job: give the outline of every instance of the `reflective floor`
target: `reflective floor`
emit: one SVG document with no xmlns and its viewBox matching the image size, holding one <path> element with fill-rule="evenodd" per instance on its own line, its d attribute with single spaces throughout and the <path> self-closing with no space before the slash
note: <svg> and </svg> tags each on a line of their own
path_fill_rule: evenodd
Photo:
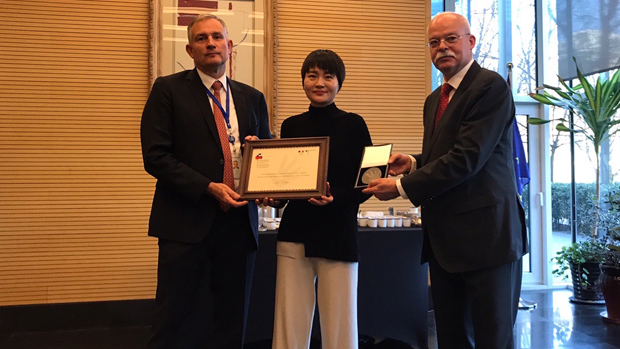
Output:
<svg viewBox="0 0 620 349">
<path fill-rule="evenodd" d="M 519 311 L 516 327 L 515 348 L 549 349 L 554 348 L 603 349 L 620 349 L 620 325 L 614 325 L 603 322 L 600 313 L 606 309 L 602 305 L 583 305 L 570 303 L 569 298 L 573 293 L 568 290 L 545 290 L 543 291 L 522 291 L 522 299 L 537 303 L 537 308 L 531 311 L 523 310 Z M 5 349 L 134 349 L 144 348 L 148 335 L 148 327 L 131 327 L 130 328 L 102 329 L 9 334 L 0 336 L 0 348 Z M 360 345 L 360 349 L 375 348 L 397 349 L 411 347 L 406 344 L 388 339 L 377 339 L 375 344 Z M 429 312 L 429 349 L 437 349 L 434 336 L 433 314 Z M 245 349 L 270 349 L 269 343 L 249 343 Z M 318 348 L 314 344 L 311 349 Z"/>
<path fill-rule="evenodd" d="M 570 303 L 569 299 L 572 295 L 572 290 L 558 290 L 522 291 L 521 296 L 523 300 L 536 303 L 536 308 L 532 310 L 520 310 L 516 322 L 514 344 L 514 349 L 541 349 L 564 348 L 595 349 L 620 349 L 620 325 L 609 324 L 603 321 L 600 313 L 606 310 L 604 305 L 587 305 Z M 432 313 L 429 313 L 429 349 L 436 349 L 437 347 L 434 335 Z"/>
<path fill-rule="evenodd" d="M 545 290 L 543 291 L 523 291 L 521 295 L 523 299 L 537 303 L 537 308 L 530 311 L 521 310 L 518 315 L 515 334 L 515 348 L 547 349 L 552 348 L 606 349 L 613 349 L 620 348 L 620 325 L 609 324 L 603 321 L 600 313 L 606 310 L 604 305 L 587 305 L 570 303 L 569 298 L 573 295 L 571 290 L 557 290 L 553 291 Z"/>
</svg>

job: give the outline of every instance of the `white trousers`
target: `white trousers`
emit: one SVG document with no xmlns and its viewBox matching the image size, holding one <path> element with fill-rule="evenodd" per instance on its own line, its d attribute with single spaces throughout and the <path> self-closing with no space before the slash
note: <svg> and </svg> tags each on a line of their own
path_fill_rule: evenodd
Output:
<svg viewBox="0 0 620 349">
<path fill-rule="evenodd" d="M 277 242 L 277 264 L 275 314 L 273 342 L 272 349 L 307 349 L 309 346 L 316 299 L 318 299 L 322 344 L 322 349 L 358 349 L 357 303 L 358 263 L 332 260 L 323 258 L 306 257 L 303 243 Z M 315 279 L 318 283 L 317 288 L 317 295 L 315 295 Z"/>
</svg>

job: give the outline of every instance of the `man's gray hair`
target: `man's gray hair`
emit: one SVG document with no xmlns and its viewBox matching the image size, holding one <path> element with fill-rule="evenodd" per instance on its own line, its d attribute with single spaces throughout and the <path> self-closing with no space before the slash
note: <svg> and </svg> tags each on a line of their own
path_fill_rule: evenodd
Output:
<svg viewBox="0 0 620 349">
<path fill-rule="evenodd" d="M 224 28 L 225 34 L 225 35 L 229 34 L 227 32 L 227 27 L 224 21 L 219 17 L 212 14 L 202 14 L 193 18 L 193 19 L 189 24 L 187 28 L 188 42 L 192 42 L 191 35 L 191 28 L 197 23 L 206 20 L 210 19 L 214 19 L 220 22 Z"/>
</svg>

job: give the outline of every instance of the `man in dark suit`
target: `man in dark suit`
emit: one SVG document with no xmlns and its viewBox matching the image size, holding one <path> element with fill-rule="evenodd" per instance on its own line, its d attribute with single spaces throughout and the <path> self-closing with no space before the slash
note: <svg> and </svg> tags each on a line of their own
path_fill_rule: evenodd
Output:
<svg viewBox="0 0 620 349">
<path fill-rule="evenodd" d="M 476 41 L 465 18 L 455 13 L 441 13 L 432 20 L 428 29 L 428 45 L 433 63 L 443 74 L 445 87 L 439 88 L 428 97 L 424 106 L 424 136 L 422 153 L 417 155 L 393 154 L 390 160 L 392 175 L 407 174 L 400 179 L 379 179 L 372 182 L 365 191 L 384 201 L 401 196 L 422 207 L 422 221 L 424 237 L 423 258 L 429 264 L 439 349 L 477 348 L 498 349 L 513 348 L 513 328 L 516 317 L 521 284 L 522 258 L 527 249 L 524 213 L 516 192 L 512 154 L 512 139 L 515 110 L 512 94 L 504 79 L 494 72 L 482 68 L 474 61 L 472 52 Z"/>
<path fill-rule="evenodd" d="M 148 348 L 242 348 L 257 241 L 258 215 L 254 202 L 241 201 L 234 188 L 239 176 L 239 168 L 233 169 L 233 161 L 240 163 L 242 142 L 253 139 L 270 137 L 267 107 L 263 94 L 249 86 L 229 79 L 225 75 L 226 65 L 232 45 L 223 20 L 211 15 L 200 15 L 189 24 L 187 51 L 194 61 L 196 68 L 156 79 L 143 112 L 141 127 L 141 138 L 145 170 L 157 179 L 149 225 L 149 235 L 159 238 L 158 278 L 156 299 L 157 309 Z"/>
</svg>

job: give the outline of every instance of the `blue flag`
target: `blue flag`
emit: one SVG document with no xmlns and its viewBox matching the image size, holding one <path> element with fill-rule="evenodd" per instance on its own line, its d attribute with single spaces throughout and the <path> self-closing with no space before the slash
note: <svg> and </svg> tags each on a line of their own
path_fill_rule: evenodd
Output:
<svg viewBox="0 0 620 349">
<path fill-rule="evenodd" d="M 518 125 L 515 117 L 513 128 L 513 158 L 514 162 L 516 183 L 519 196 L 522 195 L 523 187 L 529 183 L 530 179 L 529 169 L 526 158 L 523 144 L 519 130 Z"/>
<path fill-rule="evenodd" d="M 529 183 L 530 179 L 529 167 L 528 166 L 525 154 L 524 146 L 522 140 L 519 130 L 519 127 L 515 116 L 513 127 L 513 156 L 515 172 L 516 184 L 517 189 L 519 195 L 522 195 L 523 188 Z M 507 81 L 510 88 L 511 86 L 511 70 L 509 70 Z"/>
</svg>

